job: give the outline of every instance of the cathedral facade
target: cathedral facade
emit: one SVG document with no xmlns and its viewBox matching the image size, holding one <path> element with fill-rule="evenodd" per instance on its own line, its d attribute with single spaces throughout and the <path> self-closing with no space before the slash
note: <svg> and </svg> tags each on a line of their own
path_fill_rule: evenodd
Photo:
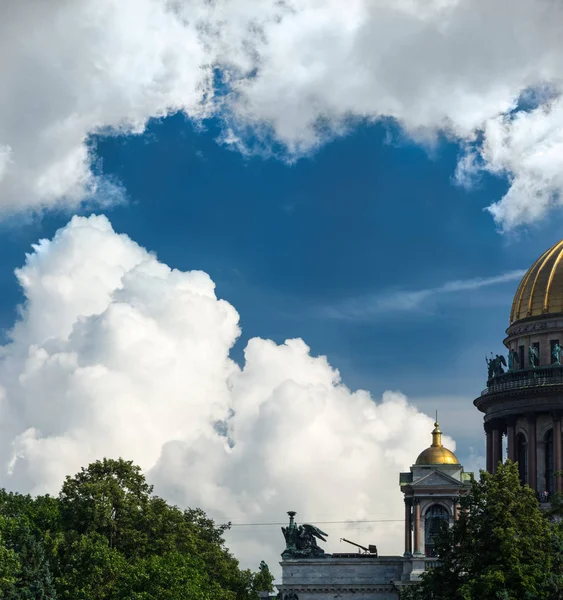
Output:
<svg viewBox="0 0 563 600">
<path fill-rule="evenodd" d="M 494 474 L 499 463 L 508 458 L 518 463 L 521 481 L 536 490 L 539 502 L 548 502 L 552 493 L 563 492 L 562 463 L 563 367 L 563 240 L 545 252 L 529 269 L 518 286 L 512 305 L 504 345 L 507 352 L 487 358 L 487 386 L 474 401 L 476 408 L 483 413 L 486 442 L 486 470 Z M 313 525 L 297 525 L 291 511 L 289 525 L 283 529 L 287 545 L 282 557 L 282 577 L 278 597 L 283 600 L 399 600 L 401 587 L 417 582 L 422 574 L 436 563 L 434 540 L 442 522 L 453 524 L 458 517 L 458 498 L 469 489 L 472 474 L 465 472 L 454 453 L 443 446 L 440 428 L 437 421 L 432 432 L 432 444 L 420 454 L 408 472 L 399 474 L 399 484 L 404 497 L 404 552 L 402 556 L 378 556 L 376 546 L 359 547 L 359 552 L 326 554 L 319 545 L 325 534 Z"/>
<path fill-rule="evenodd" d="M 439 425 L 436 421 L 432 435 L 432 444 L 420 454 L 408 472 L 400 473 L 400 487 L 404 496 L 405 512 L 405 526 L 404 555 L 400 556 L 378 556 L 376 546 L 360 547 L 358 552 L 325 554 L 317 541 L 325 541 L 324 532 L 311 524 L 297 525 L 294 519 L 296 513 L 289 511 L 289 525 L 282 529 L 286 542 L 286 548 L 282 555 L 282 584 L 278 586 L 281 600 L 332 600 L 336 598 L 343 600 L 399 600 L 400 588 L 418 581 L 422 573 L 435 563 L 434 540 L 442 522 L 452 524 L 458 515 L 457 499 L 469 486 L 471 474 L 465 473 L 454 453 L 443 446 Z"/>
</svg>

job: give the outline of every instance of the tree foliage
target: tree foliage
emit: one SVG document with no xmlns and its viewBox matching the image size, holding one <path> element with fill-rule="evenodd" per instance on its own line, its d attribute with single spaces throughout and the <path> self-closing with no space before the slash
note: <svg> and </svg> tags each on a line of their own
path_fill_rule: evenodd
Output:
<svg viewBox="0 0 563 600">
<path fill-rule="evenodd" d="M 17 580 L 17 575 L 20 564 L 16 552 L 6 544 L 5 530 L 10 526 L 8 519 L 0 515 L 0 597 L 6 597 L 13 587 Z"/>
<path fill-rule="evenodd" d="M 259 567 L 259 571 L 255 578 L 254 582 L 254 586 L 256 591 L 267 592 L 273 592 L 274 590 L 273 581 L 274 583 L 274 578 L 269 569 L 268 565 L 262 560 Z"/>
<path fill-rule="evenodd" d="M 534 491 L 528 486 L 521 486 L 516 463 L 508 462 L 493 475 L 482 471 L 479 481 L 473 481 L 470 492 L 459 499 L 460 516 L 451 528 L 444 527 L 437 540 L 438 566 L 423 575 L 421 584 L 405 592 L 404 597 L 419 600 L 545 600 L 563 597 L 561 553 L 562 536 L 559 525 L 551 522 L 540 509 Z"/>
<path fill-rule="evenodd" d="M 153 495 L 153 490 L 138 467 L 127 461 L 105 459 L 92 464 L 73 477 L 67 477 L 57 498 L 47 496 L 31 497 L 0 490 L 0 597 L 12 600 L 154 600 L 257 600 L 259 591 L 272 582 L 262 570 L 256 573 L 240 569 L 238 562 L 225 547 L 224 534 L 229 525 L 217 525 L 200 509 L 182 510 Z"/>
</svg>

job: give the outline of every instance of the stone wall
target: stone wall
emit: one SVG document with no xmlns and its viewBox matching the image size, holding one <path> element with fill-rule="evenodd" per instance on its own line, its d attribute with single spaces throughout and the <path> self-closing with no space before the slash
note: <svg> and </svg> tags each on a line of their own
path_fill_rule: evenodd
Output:
<svg viewBox="0 0 563 600">
<path fill-rule="evenodd" d="M 401 557 L 378 557 L 358 554 L 360 555 L 334 556 L 318 559 L 286 560 L 282 562 L 282 583 L 278 587 L 281 592 L 282 600 L 291 592 L 297 595 L 298 600 L 355 600 L 399 600 L 399 589 L 405 566 L 405 559 Z"/>
</svg>

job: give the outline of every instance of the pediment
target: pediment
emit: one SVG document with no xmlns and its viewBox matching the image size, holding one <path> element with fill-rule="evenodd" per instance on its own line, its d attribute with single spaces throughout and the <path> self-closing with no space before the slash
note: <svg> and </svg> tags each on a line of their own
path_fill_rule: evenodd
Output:
<svg viewBox="0 0 563 600">
<path fill-rule="evenodd" d="M 414 488 L 419 487 L 463 487 L 463 483 L 456 479 L 440 471 L 434 471 L 412 482 L 411 486 Z"/>
</svg>

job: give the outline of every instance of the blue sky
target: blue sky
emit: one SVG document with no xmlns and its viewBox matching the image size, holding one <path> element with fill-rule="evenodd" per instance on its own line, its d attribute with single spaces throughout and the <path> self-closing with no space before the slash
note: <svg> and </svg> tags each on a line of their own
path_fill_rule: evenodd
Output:
<svg viewBox="0 0 563 600">
<path fill-rule="evenodd" d="M 302 337 L 315 354 L 325 354 L 350 388 L 366 388 L 377 398 L 385 389 L 401 390 L 429 414 L 438 407 L 443 415 L 443 428 L 457 437 L 461 456 L 469 456 L 469 446 L 482 453 L 480 418 L 470 403 L 484 385 L 485 354 L 499 350 L 518 278 L 513 272 L 525 268 L 561 235 L 561 216 L 555 213 L 549 221 L 502 236 L 485 208 L 504 194 L 509 183 L 501 178 L 485 176 L 470 191 L 454 184 L 453 175 L 461 147 L 443 138 L 431 149 L 408 141 L 393 122 L 363 125 L 294 163 L 274 158 L 247 157 L 217 142 L 221 125 L 212 119 L 197 129 L 181 115 L 152 121 L 144 134 L 90 138 L 100 172 L 120 183 L 127 195 L 125 203 L 105 210 L 116 230 L 127 234 L 170 266 L 181 270 L 202 269 L 216 282 L 218 295 L 232 303 L 241 315 L 242 335 L 232 354 L 239 363 L 247 340 L 258 335 L 281 343 L 287 338 Z M 3 329 L 11 326 L 20 294 L 13 272 L 39 237 L 49 238 L 68 221 L 68 211 L 4 223 L 0 249 L 3 257 L 0 273 L 3 290 L 0 319 Z M 486 279 L 507 274 L 509 281 L 460 291 L 439 291 L 450 282 Z M 413 305 L 397 306 L 406 293 L 437 289 Z"/>
<path fill-rule="evenodd" d="M 329 0 L 88 0 L 60 3 L 17 0 L 0 8 L 0 330 L 3 334 L 0 385 L 0 484 L 15 491 L 56 493 L 64 476 L 103 456 L 123 456 L 138 463 L 164 498 L 184 506 L 200 506 L 219 520 L 276 522 L 291 508 L 308 522 L 353 520 L 384 515 L 393 521 L 374 524 L 359 543 L 376 541 L 382 552 L 401 552 L 403 507 L 397 477 L 428 443 L 436 408 L 444 431 L 455 437 L 459 459 L 471 470 L 483 465 L 484 441 L 481 418 L 471 403 L 484 386 L 486 354 L 500 351 L 518 278 L 537 256 L 562 237 L 563 157 L 563 4 L 551 1 L 507 0 L 355 1 Z M 232 549 L 247 566 L 279 561 L 279 533 L 257 529 L 232 538 Z M 369 390 L 371 397 L 336 385 L 330 365 L 338 369 L 347 388 Z M 336 550 L 343 530 L 331 529 L 327 550 Z"/>
</svg>

